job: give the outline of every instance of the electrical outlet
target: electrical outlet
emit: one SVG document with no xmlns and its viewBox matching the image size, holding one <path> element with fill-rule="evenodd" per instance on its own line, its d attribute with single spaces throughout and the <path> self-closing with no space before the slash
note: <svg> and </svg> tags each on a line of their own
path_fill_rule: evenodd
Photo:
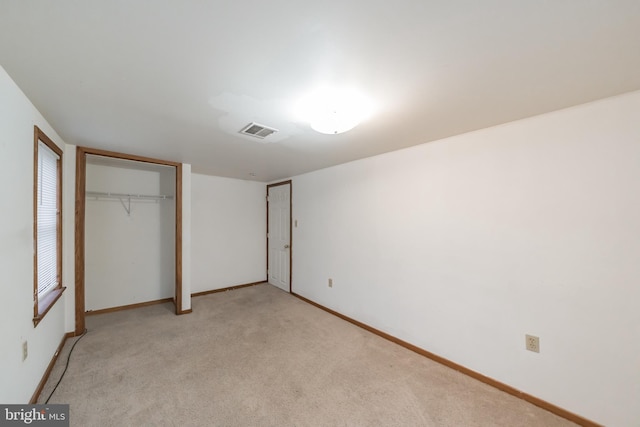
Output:
<svg viewBox="0 0 640 427">
<path fill-rule="evenodd" d="M 333 282 L 332 278 L 329 278 L 328 281 L 328 285 L 331 289 L 333 286 Z"/>
<path fill-rule="evenodd" d="M 25 340 L 22 344 L 22 360 L 24 361 L 27 359 L 28 355 L 28 342 L 26 341 Z"/>
<path fill-rule="evenodd" d="M 539 337 L 530 335 L 525 335 L 526 347 L 527 350 L 538 353 L 540 352 L 540 346 Z"/>
</svg>

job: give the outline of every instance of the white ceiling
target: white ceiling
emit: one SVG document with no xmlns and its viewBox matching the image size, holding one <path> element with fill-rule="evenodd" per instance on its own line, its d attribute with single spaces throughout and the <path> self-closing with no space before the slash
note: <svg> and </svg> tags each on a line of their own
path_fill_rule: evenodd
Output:
<svg viewBox="0 0 640 427">
<path fill-rule="evenodd" d="M 640 1 L 636 0 L 396 0 L 237 0 L 233 1 L 81 0 L 0 0 L 0 63 L 67 143 L 191 163 L 194 172 L 262 181 L 269 181 L 630 91 L 640 89 Z M 321 135 L 297 120 L 292 110 L 298 98 L 323 83 L 354 86 L 375 100 L 379 108 L 373 118 L 343 135 Z M 251 120 L 280 129 L 280 133 L 263 141 L 236 133 Z"/>
</svg>

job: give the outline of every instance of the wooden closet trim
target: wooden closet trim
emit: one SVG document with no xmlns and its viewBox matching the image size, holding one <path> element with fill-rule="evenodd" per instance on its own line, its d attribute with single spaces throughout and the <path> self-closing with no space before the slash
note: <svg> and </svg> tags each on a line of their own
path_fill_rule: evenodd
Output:
<svg viewBox="0 0 640 427">
<path fill-rule="evenodd" d="M 82 151 L 86 154 L 97 155 L 107 157 L 136 161 L 177 167 L 181 166 L 182 163 L 141 156 L 127 154 L 104 150 L 96 149 L 85 147 L 77 147 L 77 149 Z"/>
<path fill-rule="evenodd" d="M 85 213 L 86 169 L 86 154 L 94 155 L 176 167 L 176 185 L 175 242 L 175 294 L 173 300 L 175 304 L 175 314 L 184 314 L 192 311 L 182 309 L 182 167 L 181 163 L 91 148 L 78 146 L 76 152 L 76 186 L 75 229 L 75 334 L 82 334 L 85 329 Z"/>
</svg>

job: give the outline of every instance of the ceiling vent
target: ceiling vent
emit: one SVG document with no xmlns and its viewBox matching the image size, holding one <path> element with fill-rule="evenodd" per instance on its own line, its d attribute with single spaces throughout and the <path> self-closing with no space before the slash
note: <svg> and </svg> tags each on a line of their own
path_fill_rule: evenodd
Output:
<svg viewBox="0 0 640 427">
<path fill-rule="evenodd" d="M 253 122 L 243 128 L 240 133 L 258 138 L 263 139 L 268 136 L 277 132 L 279 130 L 269 127 Z"/>
</svg>

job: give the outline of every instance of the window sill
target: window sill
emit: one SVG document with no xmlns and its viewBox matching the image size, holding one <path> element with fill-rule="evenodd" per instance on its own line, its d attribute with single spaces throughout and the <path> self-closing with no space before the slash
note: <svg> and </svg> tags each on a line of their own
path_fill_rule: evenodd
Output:
<svg viewBox="0 0 640 427">
<path fill-rule="evenodd" d="M 54 304 L 58 301 L 62 294 L 66 289 L 66 287 L 61 287 L 54 290 L 49 293 L 44 297 L 38 301 L 38 313 L 33 319 L 34 326 L 35 328 L 48 312 Z"/>
</svg>

